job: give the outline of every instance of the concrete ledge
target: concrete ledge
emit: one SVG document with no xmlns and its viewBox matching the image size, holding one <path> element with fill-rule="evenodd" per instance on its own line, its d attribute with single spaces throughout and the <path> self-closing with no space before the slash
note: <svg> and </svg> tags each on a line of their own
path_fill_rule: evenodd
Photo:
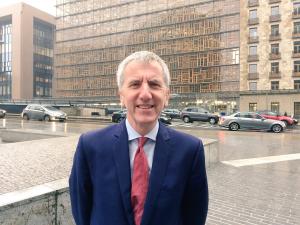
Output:
<svg viewBox="0 0 300 225">
<path fill-rule="evenodd" d="M 1 129 L 1 134 L 2 142 L 19 142 L 35 140 L 53 138 L 62 137 L 66 136 L 66 134 L 56 133 L 58 132 L 54 133 L 48 132 L 50 133 L 45 133 L 45 131 L 32 130 L 28 130 L 24 129 L 23 130 L 19 129 Z"/>
<path fill-rule="evenodd" d="M 218 144 L 217 140 L 205 138 L 206 139 L 202 139 L 204 147 L 205 155 L 205 159 L 206 167 L 210 167 L 215 163 L 219 162 L 219 153 Z"/>
<path fill-rule="evenodd" d="M 71 212 L 67 179 L 63 179 L 18 191 L 0 195 L 0 225 L 23 225 L 25 224 L 32 225 L 36 224 L 41 225 L 66 225 L 75 224 Z"/>
</svg>

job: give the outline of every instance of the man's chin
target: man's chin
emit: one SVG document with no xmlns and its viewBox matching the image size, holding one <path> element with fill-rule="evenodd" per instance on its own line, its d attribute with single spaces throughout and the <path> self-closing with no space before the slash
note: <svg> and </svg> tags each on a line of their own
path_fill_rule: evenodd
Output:
<svg viewBox="0 0 300 225">
<path fill-rule="evenodd" d="M 148 125 L 155 124 L 157 120 L 157 118 L 155 117 L 151 118 L 147 117 L 139 117 L 141 118 L 137 118 L 136 122 L 142 125 L 144 124 L 146 126 L 150 126 Z"/>
</svg>

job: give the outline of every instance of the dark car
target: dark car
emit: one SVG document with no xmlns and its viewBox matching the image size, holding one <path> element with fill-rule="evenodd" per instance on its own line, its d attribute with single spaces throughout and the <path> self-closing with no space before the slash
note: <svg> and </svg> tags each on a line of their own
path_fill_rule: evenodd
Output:
<svg viewBox="0 0 300 225">
<path fill-rule="evenodd" d="M 122 120 L 126 118 L 127 110 L 123 110 L 116 112 L 112 113 L 112 122 L 118 123 L 122 121 Z M 171 124 L 171 117 L 166 114 L 162 112 L 160 115 L 159 120 L 161 122 L 168 125 Z"/>
<path fill-rule="evenodd" d="M 180 110 L 176 109 L 169 109 L 167 108 L 163 110 L 163 114 L 164 113 L 171 117 L 171 119 L 176 118 L 176 119 L 180 119 L 181 114 Z"/>
<path fill-rule="evenodd" d="M 214 124 L 218 123 L 219 119 L 218 115 L 216 115 L 211 113 L 207 110 L 203 108 L 199 107 L 186 107 L 188 108 L 184 108 L 181 113 L 181 119 L 186 123 L 197 121 L 209 122 L 210 124 Z"/>
<path fill-rule="evenodd" d="M 278 113 L 270 111 L 265 110 L 263 111 L 258 111 L 257 113 L 264 117 L 264 118 L 276 120 L 279 120 L 283 122 L 287 125 L 290 125 L 291 126 L 298 123 L 298 120 L 288 116 L 281 115 Z"/>
<path fill-rule="evenodd" d="M 125 117 L 126 119 L 126 116 L 127 110 L 119 110 L 121 111 L 113 112 L 112 115 L 112 122 L 118 123 L 121 122 Z"/>
<path fill-rule="evenodd" d="M 0 118 L 5 118 L 6 114 L 6 111 L 2 109 L 0 109 Z"/>
</svg>

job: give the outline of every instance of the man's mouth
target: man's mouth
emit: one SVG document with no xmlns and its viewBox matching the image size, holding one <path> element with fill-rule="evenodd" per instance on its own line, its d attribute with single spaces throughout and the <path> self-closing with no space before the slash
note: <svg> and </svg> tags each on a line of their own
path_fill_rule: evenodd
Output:
<svg viewBox="0 0 300 225">
<path fill-rule="evenodd" d="M 150 109 L 154 107 L 154 105 L 137 105 L 138 108 L 143 109 Z"/>
</svg>

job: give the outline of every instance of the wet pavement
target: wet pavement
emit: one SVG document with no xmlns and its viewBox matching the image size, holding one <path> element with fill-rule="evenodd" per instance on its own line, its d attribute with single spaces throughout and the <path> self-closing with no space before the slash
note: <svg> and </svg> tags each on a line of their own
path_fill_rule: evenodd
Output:
<svg viewBox="0 0 300 225">
<path fill-rule="evenodd" d="M 258 160 L 262 157 L 277 156 L 296 154 L 300 154 L 300 135 L 299 130 L 291 130 L 287 132 L 276 134 L 268 132 L 255 132 L 243 131 L 233 132 L 223 129 L 211 129 L 187 127 L 173 127 L 184 132 L 191 133 L 196 136 L 206 138 L 212 138 L 218 140 L 219 149 L 221 162 L 207 169 L 210 194 L 210 201 L 207 225 L 233 225 L 237 224 L 242 225 L 263 225 L 267 224 L 282 225 L 300 225 L 300 159 L 277 162 L 258 164 L 237 167 L 230 165 L 225 165 L 222 161 L 230 162 L 239 159 L 251 159 Z M 29 152 L 23 152 L 23 156 L 18 158 L 21 164 L 22 158 L 32 159 L 32 163 L 40 163 L 41 167 L 39 174 L 31 179 L 36 183 L 32 184 L 28 181 L 22 185 L 22 177 L 16 177 L 14 182 L 20 181 L 16 189 L 21 189 L 29 185 L 34 185 L 45 181 L 49 182 L 49 179 L 59 179 L 66 176 L 69 172 L 72 155 L 68 154 L 68 163 L 63 157 L 62 153 L 55 157 L 55 151 L 47 151 L 48 162 L 50 157 L 52 172 L 46 168 L 48 167 L 39 161 L 42 159 Z M 47 132 L 60 132 L 68 134 L 73 133 L 79 134 L 86 131 L 107 126 L 110 123 L 63 123 L 53 122 L 49 123 L 36 121 L 21 121 L 8 119 L 6 120 L 0 120 L 0 127 L 31 129 L 43 130 Z M 0 176 L 6 176 L 7 179 L 15 179 L 9 175 L 3 167 L 4 164 L 0 162 Z M 5 147 L 3 143 L 0 147 L 0 161 L 5 160 L 4 153 Z M 55 167 L 59 168 L 60 173 L 52 173 Z M 3 180 L 0 183 L 0 190 L 3 190 Z M 5 153 L 7 154 L 13 154 L 12 150 Z"/>
</svg>

